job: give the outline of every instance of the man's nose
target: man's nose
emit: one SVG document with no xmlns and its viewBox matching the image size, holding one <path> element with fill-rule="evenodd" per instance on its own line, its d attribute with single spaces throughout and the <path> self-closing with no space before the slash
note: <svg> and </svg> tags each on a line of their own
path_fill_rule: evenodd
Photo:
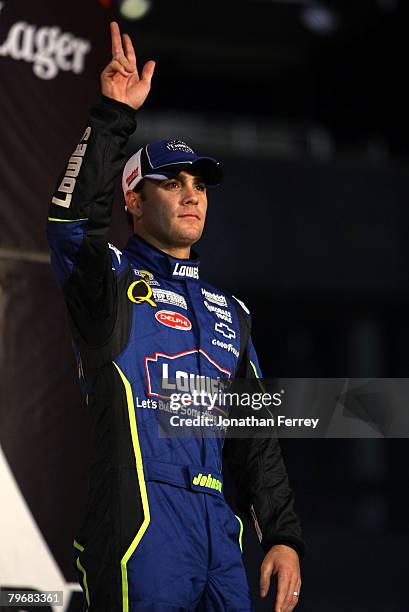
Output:
<svg viewBox="0 0 409 612">
<path fill-rule="evenodd" d="M 197 204 L 198 202 L 198 194 L 195 188 L 195 186 L 185 186 L 183 194 L 183 198 L 182 202 L 185 204 Z"/>
</svg>

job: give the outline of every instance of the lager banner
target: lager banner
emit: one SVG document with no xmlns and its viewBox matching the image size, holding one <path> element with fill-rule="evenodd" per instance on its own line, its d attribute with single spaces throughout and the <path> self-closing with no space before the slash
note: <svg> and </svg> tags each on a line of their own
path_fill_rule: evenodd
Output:
<svg viewBox="0 0 409 612">
<path fill-rule="evenodd" d="M 1 135 L 0 154 L 0 247 L 17 247 L 46 250 L 44 227 L 48 201 L 57 177 L 63 166 L 69 149 L 75 147 L 77 136 L 85 120 L 87 109 L 99 98 L 99 72 L 109 56 L 108 33 L 109 10 L 103 8 L 97 0 L 58 2 L 51 0 L 1 0 L 0 5 L 0 73 L 2 88 L 0 103 L 0 131 Z"/>
<path fill-rule="evenodd" d="M 64 606 L 54 607 L 52 598 L 47 598 L 37 610 L 79 611 L 82 597 L 71 560 L 72 539 L 81 517 L 87 486 L 88 455 L 91 442 L 85 402 L 75 381 L 75 364 L 62 297 L 52 276 L 46 253 L 45 224 L 50 195 L 70 149 L 75 146 L 89 107 L 99 98 L 99 75 L 110 54 L 108 33 L 112 12 L 97 0 L 58 2 L 54 0 L 1 0 L 0 5 L 0 72 L 2 87 L 0 103 L 0 362 L 2 369 L 0 392 L 0 487 L 1 495 L 0 532 L 0 609 L 21 610 L 41 592 L 50 590 L 62 592 Z M 9 594 L 27 591 L 27 598 L 21 600 L 21 607 L 7 607 Z"/>
</svg>

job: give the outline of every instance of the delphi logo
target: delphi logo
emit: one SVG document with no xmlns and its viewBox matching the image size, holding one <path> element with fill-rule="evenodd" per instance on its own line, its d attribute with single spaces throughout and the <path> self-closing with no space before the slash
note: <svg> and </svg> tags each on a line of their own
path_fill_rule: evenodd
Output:
<svg viewBox="0 0 409 612">
<path fill-rule="evenodd" d="M 20 60 L 33 64 L 33 72 L 39 79 L 50 80 L 56 77 L 60 70 L 80 74 L 84 71 L 85 57 L 91 48 L 91 43 L 87 40 L 80 38 L 69 32 L 62 32 L 58 26 L 45 26 L 41 27 L 22 21 L 17 21 L 10 28 L 5 38 L 0 44 L 0 56 L 9 57 L 15 60 Z M 4 7 L 5 2 L 0 2 L 0 13 Z"/>
<path fill-rule="evenodd" d="M 155 313 L 155 318 L 161 323 L 166 326 L 179 330 L 189 331 L 192 326 L 190 321 L 185 316 L 175 312 L 166 310 L 162 310 Z"/>
</svg>

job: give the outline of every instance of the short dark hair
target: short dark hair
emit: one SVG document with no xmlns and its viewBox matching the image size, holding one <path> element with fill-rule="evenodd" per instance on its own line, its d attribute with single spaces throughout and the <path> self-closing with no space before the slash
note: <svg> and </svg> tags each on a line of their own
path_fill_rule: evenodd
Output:
<svg viewBox="0 0 409 612">
<path fill-rule="evenodd" d="M 134 230 L 134 217 L 127 209 L 126 212 L 126 216 L 127 222 L 133 233 Z M 143 178 L 135 187 L 132 191 L 136 193 L 138 193 L 142 192 L 144 182 L 145 182 Z"/>
</svg>

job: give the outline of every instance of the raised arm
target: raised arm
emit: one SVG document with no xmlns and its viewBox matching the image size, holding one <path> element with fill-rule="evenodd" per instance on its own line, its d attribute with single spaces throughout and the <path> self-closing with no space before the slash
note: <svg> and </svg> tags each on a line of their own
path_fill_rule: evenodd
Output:
<svg viewBox="0 0 409 612">
<path fill-rule="evenodd" d="M 154 68 L 154 61 L 147 62 L 139 75 L 132 42 L 126 34 L 121 38 L 118 24 L 114 21 L 111 25 L 112 59 L 101 74 L 102 101 L 91 110 L 87 126 L 77 147 L 69 158 L 67 165 L 59 180 L 49 208 L 47 235 L 49 242 L 54 273 L 63 289 L 71 315 L 79 330 L 86 340 L 92 340 L 92 326 L 98 327 L 98 337 L 102 342 L 112 329 L 115 307 L 114 268 L 121 264 L 118 257 L 112 257 L 107 244 L 107 235 L 110 227 L 114 190 L 114 180 L 126 162 L 126 144 L 136 125 L 135 112 L 144 102 L 150 90 L 150 82 Z"/>
</svg>

